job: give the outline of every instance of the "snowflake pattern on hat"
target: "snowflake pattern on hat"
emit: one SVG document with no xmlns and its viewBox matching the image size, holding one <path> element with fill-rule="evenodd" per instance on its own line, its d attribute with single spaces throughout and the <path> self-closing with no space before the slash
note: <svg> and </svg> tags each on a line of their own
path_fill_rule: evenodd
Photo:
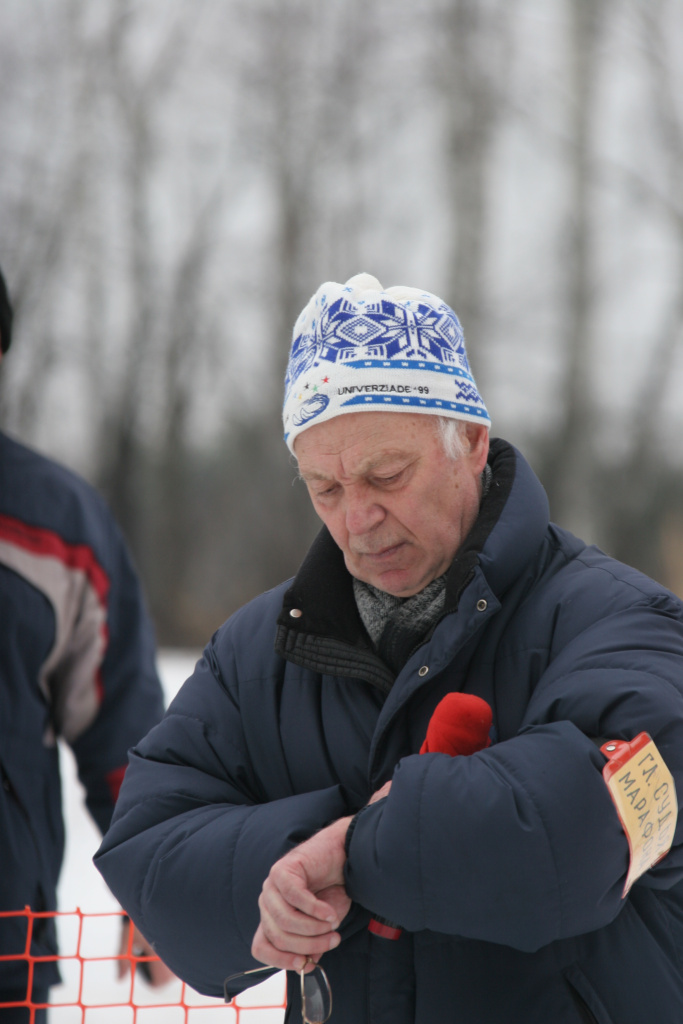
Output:
<svg viewBox="0 0 683 1024">
<path fill-rule="evenodd" d="M 462 328 L 452 308 L 431 293 L 400 287 L 384 290 L 376 279 L 364 273 L 352 279 L 343 286 L 330 281 L 323 285 L 304 308 L 295 326 L 286 377 L 283 415 L 286 441 L 292 449 L 295 436 L 309 425 L 343 413 L 364 410 L 413 411 L 451 416 L 489 424 L 490 420 L 469 367 Z"/>
<path fill-rule="evenodd" d="M 470 374 L 462 329 L 456 314 L 443 302 L 436 308 L 424 302 L 409 300 L 402 305 L 387 298 L 379 298 L 378 302 L 354 303 L 342 296 L 328 306 L 321 296 L 323 307 L 318 321 L 313 319 L 308 330 L 302 331 L 293 341 L 285 384 L 286 393 L 306 370 L 323 362 L 336 363 L 368 359 L 385 360 L 398 358 L 412 360 L 435 360 L 442 364 L 457 367 Z M 361 313 L 357 308 L 361 303 L 366 307 Z"/>
</svg>

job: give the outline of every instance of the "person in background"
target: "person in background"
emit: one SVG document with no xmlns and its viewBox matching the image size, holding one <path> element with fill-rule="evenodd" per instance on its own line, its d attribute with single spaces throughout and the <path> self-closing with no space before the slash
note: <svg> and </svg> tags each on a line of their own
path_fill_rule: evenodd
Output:
<svg viewBox="0 0 683 1024">
<path fill-rule="evenodd" d="M 155 641 L 139 582 L 119 530 L 102 498 L 80 477 L 0 432 L 0 911 L 55 911 L 56 888 L 63 856 L 64 834 L 57 740 L 62 737 L 73 749 L 89 811 L 102 833 L 108 828 L 127 762 L 127 750 L 158 722 L 163 712 L 163 695 L 155 664 Z M 2 1006 L 27 1000 L 29 977 L 26 960 L 0 960 L 0 1023 L 45 1021 L 46 1011 Z M 20 917 L 0 917 L 0 955 L 14 956 L 26 949 L 27 921 Z M 54 956 L 57 951 L 54 917 L 34 918 L 30 949 L 34 956 Z M 35 1003 L 47 1002 L 49 988 L 60 980 L 55 961 L 36 962 L 31 997 Z M 4 278 L 0 269 L 0 359 L 4 359 L 12 341 L 12 309 Z M 153 983 L 161 983 L 172 975 L 162 963 L 150 962 Z M 139 934 L 134 936 L 135 948 L 151 950 Z M 130 926 L 124 925 L 123 945 Z"/>
<path fill-rule="evenodd" d="M 546 493 L 523 456 L 509 442 L 489 438 L 490 417 L 470 371 L 461 327 L 454 311 L 433 293 L 402 287 L 387 288 L 367 274 L 321 285 L 296 322 L 285 384 L 284 436 L 323 525 L 298 574 L 239 610 L 219 629 L 162 720 L 134 750 L 112 823 L 94 860 L 114 893 L 171 968 L 201 992 L 228 997 L 263 978 L 258 965 L 288 970 L 288 1020 L 304 1019 L 337 1024 L 645 1024 L 679 1024 L 683 1017 L 683 842 L 677 794 L 683 794 L 683 604 L 674 594 L 550 522 Z M 455 697 L 484 709 L 471 730 Z M 448 697 L 454 722 L 437 718 Z M 445 742 L 452 724 L 465 742 Z"/>
</svg>

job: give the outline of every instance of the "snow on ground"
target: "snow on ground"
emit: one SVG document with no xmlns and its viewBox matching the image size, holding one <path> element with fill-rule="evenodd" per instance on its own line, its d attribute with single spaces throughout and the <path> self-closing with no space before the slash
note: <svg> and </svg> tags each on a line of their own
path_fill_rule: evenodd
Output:
<svg viewBox="0 0 683 1024">
<path fill-rule="evenodd" d="M 100 842 L 98 830 L 86 811 L 73 757 L 69 749 L 62 746 L 61 761 L 66 829 L 66 851 L 58 892 L 59 910 L 67 915 L 58 919 L 61 954 L 66 957 L 61 964 L 64 983 L 52 990 L 51 999 L 55 1006 L 49 1013 L 50 1024 L 132 1024 L 134 1017 L 130 1005 L 130 980 L 117 981 L 115 962 L 105 959 L 117 952 L 121 919 L 114 913 L 121 909 L 92 863 L 92 857 Z M 207 999 L 186 988 L 184 999 L 190 1005 L 198 1007 L 187 1014 L 188 1024 L 282 1024 L 283 976 L 278 975 L 239 997 L 239 1004 L 245 1008 L 238 1015 L 219 1001 Z M 181 993 L 181 983 L 176 981 L 155 990 L 136 977 L 134 992 L 135 1003 L 146 1006 L 136 1014 L 137 1024 L 181 1024 L 186 1020 L 184 1010 L 167 1005 L 177 1003 Z M 194 668 L 199 651 L 167 651 L 160 652 L 159 669 L 168 703 Z M 78 1006 L 56 1006 L 77 1001 L 81 972 L 77 959 L 67 959 L 76 953 L 78 917 L 71 914 L 78 909 L 85 915 L 113 914 L 109 917 L 84 917 L 80 952 L 86 957 L 102 957 L 102 961 L 86 962 L 83 968 L 81 1001 L 86 1005 L 114 1004 L 110 1009 L 88 1009 L 84 1018 Z M 155 1009 L 147 1004 L 168 1004 Z M 280 1008 L 263 1009 L 269 1005 Z"/>
</svg>

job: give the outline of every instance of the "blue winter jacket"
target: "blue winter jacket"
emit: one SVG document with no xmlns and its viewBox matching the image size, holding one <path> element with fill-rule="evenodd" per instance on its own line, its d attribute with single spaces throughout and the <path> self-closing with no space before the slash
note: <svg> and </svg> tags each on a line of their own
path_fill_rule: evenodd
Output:
<svg viewBox="0 0 683 1024">
<path fill-rule="evenodd" d="M 0 911 L 53 911 L 56 906 L 56 887 L 63 857 L 64 837 L 57 738 L 62 738 L 72 747 L 89 810 L 102 833 L 108 828 L 130 747 L 162 717 L 164 699 L 156 671 L 154 636 L 137 579 L 119 531 L 102 499 L 84 480 L 0 432 Z M 0 917 L 0 955 L 15 955 L 26 948 L 26 920 Z M 35 920 L 31 950 L 36 956 L 54 956 L 56 949 L 54 921 L 48 917 Z M 26 986 L 25 961 L 0 961 L 0 991 Z M 46 986 L 60 979 L 54 962 L 37 962 L 34 975 L 38 986 Z"/>
<path fill-rule="evenodd" d="M 199 990 L 219 996 L 226 975 L 255 966 L 249 950 L 259 919 L 257 900 L 269 868 L 284 853 L 330 821 L 355 812 L 345 872 L 354 907 L 342 926 L 343 943 L 323 958 L 333 992 L 332 1024 L 576 1024 L 680 1024 L 683 1016 L 683 834 L 679 826 L 672 850 L 622 898 L 629 857 L 628 843 L 603 778 L 602 740 L 650 733 L 683 792 L 683 609 L 678 599 L 655 583 L 549 523 L 546 496 L 526 461 L 505 441 L 491 445 L 492 486 L 448 576 L 446 609 L 430 637 L 411 654 L 397 677 L 378 659 L 360 622 L 343 557 L 323 530 L 295 579 L 249 603 L 220 628 L 162 721 L 134 751 L 113 822 L 95 861 L 112 889 L 171 968 Z M 470 758 L 418 753 L 432 709 L 448 691 L 473 692 L 488 701 L 494 712 L 493 744 Z M 370 910 L 404 927 L 395 943 L 368 933 Z M 296 977 L 290 979 L 288 1021 L 300 1020 Z M 388 779 L 394 780 L 389 797 L 365 808 L 369 796 Z"/>
</svg>

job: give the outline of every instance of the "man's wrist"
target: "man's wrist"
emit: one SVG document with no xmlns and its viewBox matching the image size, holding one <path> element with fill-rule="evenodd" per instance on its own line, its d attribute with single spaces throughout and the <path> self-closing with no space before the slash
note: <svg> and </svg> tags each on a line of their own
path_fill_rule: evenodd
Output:
<svg viewBox="0 0 683 1024">
<path fill-rule="evenodd" d="M 353 815 L 349 815 L 335 821 L 332 826 L 336 830 L 338 830 L 341 837 L 342 844 L 344 843 L 345 837 L 350 824 L 353 819 Z"/>
</svg>

